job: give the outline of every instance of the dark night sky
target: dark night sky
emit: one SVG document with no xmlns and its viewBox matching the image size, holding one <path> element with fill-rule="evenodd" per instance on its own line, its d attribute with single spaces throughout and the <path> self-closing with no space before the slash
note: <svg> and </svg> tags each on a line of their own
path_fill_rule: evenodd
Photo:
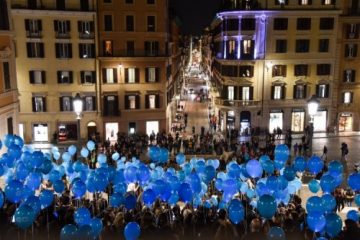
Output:
<svg viewBox="0 0 360 240">
<path fill-rule="evenodd" d="M 182 23 L 182 33 L 185 34 L 200 35 L 205 27 L 210 25 L 221 2 L 221 0 L 170 0 L 170 6 L 174 9 L 176 14 L 180 19 Z"/>
</svg>

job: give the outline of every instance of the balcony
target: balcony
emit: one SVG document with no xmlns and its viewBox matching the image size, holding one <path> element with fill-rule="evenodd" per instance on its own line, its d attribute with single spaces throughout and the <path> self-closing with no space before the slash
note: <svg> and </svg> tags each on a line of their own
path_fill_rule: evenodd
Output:
<svg viewBox="0 0 360 240">
<path fill-rule="evenodd" d="M 70 32 L 63 33 L 57 32 L 56 33 L 56 38 L 59 39 L 70 39 L 71 38 L 70 33 Z"/>
<path fill-rule="evenodd" d="M 347 14 L 349 15 L 356 16 L 360 16 L 360 9 L 355 7 L 353 8 L 348 8 Z"/>
<path fill-rule="evenodd" d="M 125 51 L 117 51 L 113 52 L 113 55 L 109 57 L 111 57 L 169 57 L 169 54 L 164 53 L 166 52 L 157 51 L 153 51 L 151 52 L 143 50 L 129 51 L 123 50 Z M 108 57 L 104 54 L 103 53 L 102 57 Z"/>
<path fill-rule="evenodd" d="M 82 39 L 93 39 L 95 38 L 95 34 L 93 32 L 89 33 L 84 32 L 80 32 L 79 34 L 79 38 Z"/>
<path fill-rule="evenodd" d="M 215 104 L 218 105 L 228 107 L 233 107 L 237 108 L 244 107 L 255 107 L 259 105 L 260 101 L 252 100 L 229 100 L 218 98 L 215 99 Z"/>
<path fill-rule="evenodd" d="M 34 31 L 27 31 L 26 34 L 27 38 L 42 38 L 42 32 L 40 31 L 32 32 Z"/>
</svg>

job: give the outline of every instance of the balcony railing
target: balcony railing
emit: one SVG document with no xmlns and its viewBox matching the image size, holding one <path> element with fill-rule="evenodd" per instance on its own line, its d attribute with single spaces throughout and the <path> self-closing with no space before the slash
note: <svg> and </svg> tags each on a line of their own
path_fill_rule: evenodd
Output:
<svg viewBox="0 0 360 240">
<path fill-rule="evenodd" d="M 252 106 L 258 106 L 260 102 L 261 101 L 251 100 L 230 100 L 218 98 L 215 100 L 215 104 L 217 105 L 233 107 L 237 107 Z"/>
<path fill-rule="evenodd" d="M 72 36 L 70 36 L 70 32 L 62 33 L 56 32 L 56 38 L 61 39 L 68 39 Z"/>
<path fill-rule="evenodd" d="M 35 32 L 27 31 L 26 34 L 27 38 L 41 38 L 42 36 L 42 32 L 40 31 Z"/>
<path fill-rule="evenodd" d="M 91 6 L 90 6 L 87 8 L 81 8 L 81 6 L 77 7 L 65 7 L 65 9 L 57 9 L 56 7 L 52 6 L 40 5 L 33 7 L 29 7 L 25 4 L 19 4 L 15 3 L 17 4 L 12 4 L 11 7 L 13 9 L 23 9 L 42 10 L 48 10 L 61 11 L 65 11 L 90 12 L 94 12 L 95 10 L 95 8 Z"/>
<path fill-rule="evenodd" d="M 143 51 L 145 50 L 128 51 L 124 50 L 126 51 L 114 51 L 111 57 L 169 57 L 169 55 L 164 52 L 159 51 L 155 52 Z M 104 57 L 108 57 L 108 55 L 103 54 L 102 56 Z"/>
<path fill-rule="evenodd" d="M 84 33 L 80 32 L 79 34 L 79 38 L 82 39 L 94 39 L 95 38 L 95 34 L 93 33 Z"/>
</svg>

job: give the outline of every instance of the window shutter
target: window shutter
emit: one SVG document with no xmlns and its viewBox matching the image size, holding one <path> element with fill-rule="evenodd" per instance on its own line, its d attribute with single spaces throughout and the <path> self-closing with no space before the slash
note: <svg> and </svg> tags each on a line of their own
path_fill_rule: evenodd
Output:
<svg viewBox="0 0 360 240">
<path fill-rule="evenodd" d="M 28 31 L 29 31 L 30 27 L 29 19 L 25 19 L 25 30 Z"/>
<path fill-rule="evenodd" d="M 136 95 L 136 99 L 135 97 L 136 103 L 136 109 L 140 109 L 140 95 Z"/>
<path fill-rule="evenodd" d="M 345 69 L 343 72 L 343 82 L 346 82 L 347 76 L 347 72 Z"/>
<path fill-rule="evenodd" d="M 342 96 L 342 103 L 345 103 L 345 93 L 343 91 Z"/>
<path fill-rule="evenodd" d="M 83 44 L 80 43 L 78 46 L 79 48 L 79 58 L 83 58 L 83 54 L 84 56 L 83 51 Z"/>
<path fill-rule="evenodd" d="M 149 109 L 149 95 L 145 95 L 145 108 L 148 109 Z"/>
<path fill-rule="evenodd" d="M 234 100 L 238 100 L 238 87 L 236 86 L 234 86 Z"/>
<path fill-rule="evenodd" d="M 28 58 L 32 57 L 31 45 L 32 44 L 28 42 L 26 43 L 27 47 L 27 56 Z"/>
<path fill-rule="evenodd" d="M 155 80 L 156 82 L 160 82 L 160 68 L 156 68 L 155 71 Z"/>
<path fill-rule="evenodd" d="M 41 71 L 42 83 L 42 84 L 46 84 L 46 72 L 45 71 Z"/>
<path fill-rule="evenodd" d="M 72 43 L 68 44 L 69 53 L 68 58 L 72 58 L 72 44 L 70 44 Z"/>
<path fill-rule="evenodd" d="M 119 82 L 117 80 L 117 69 L 115 68 L 113 68 L 113 73 L 114 83 L 115 83 Z"/>
<path fill-rule="evenodd" d="M 228 86 L 223 86 L 223 90 L 222 97 L 224 99 L 228 99 Z"/>
<path fill-rule="evenodd" d="M 63 108 L 63 103 L 62 105 L 63 101 L 63 97 L 60 97 L 59 100 L 59 106 L 60 112 L 64 111 Z"/>
<path fill-rule="evenodd" d="M 92 72 L 92 83 L 95 84 L 96 82 L 96 71 L 92 71 L 91 74 Z"/>
<path fill-rule="evenodd" d="M 345 45 L 345 52 L 344 57 L 348 57 L 349 55 L 349 49 L 348 45 Z"/>
<path fill-rule="evenodd" d="M 275 86 L 271 86 L 271 98 L 270 99 L 274 100 Z"/>
<path fill-rule="evenodd" d="M 316 96 L 319 97 L 320 97 L 319 86 L 317 83 L 316 88 Z"/>
<path fill-rule="evenodd" d="M 125 68 L 125 83 L 128 83 L 129 82 L 128 69 L 129 68 Z"/>
<path fill-rule="evenodd" d="M 114 112 L 116 116 L 119 116 L 119 103 L 118 96 L 114 96 L 115 98 L 114 108 Z"/>
<path fill-rule="evenodd" d="M 94 21 L 91 21 L 90 24 L 90 32 L 93 33 L 94 31 Z"/>
<path fill-rule="evenodd" d="M 60 56 L 60 47 L 59 43 L 55 43 L 56 57 L 57 58 L 61 57 Z"/>
<path fill-rule="evenodd" d="M 70 21 L 67 20 L 66 23 L 67 29 L 69 33 L 71 30 L 71 26 Z"/>
<path fill-rule="evenodd" d="M 58 84 L 61 83 L 62 83 L 61 76 L 61 71 L 57 71 L 57 80 Z"/>
<path fill-rule="evenodd" d="M 242 92 L 243 88 L 244 87 L 239 87 L 239 99 L 242 100 L 243 100 L 243 90 Z"/>
<path fill-rule="evenodd" d="M 107 83 L 106 69 L 107 68 L 103 68 L 102 71 L 102 77 L 103 83 Z"/>
<path fill-rule="evenodd" d="M 108 116 L 108 107 L 107 96 L 104 96 L 103 99 L 103 116 Z"/>
<path fill-rule="evenodd" d="M 54 20 L 54 31 L 57 32 L 58 30 L 58 20 Z"/>
<path fill-rule="evenodd" d="M 43 103 L 43 112 L 46 112 L 47 110 L 46 97 L 42 97 Z"/>
<path fill-rule="evenodd" d="M 155 106 L 156 108 L 160 108 L 160 96 L 158 93 L 155 98 Z"/>
<path fill-rule="evenodd" d="M 293 88 L 293 99 L 297 99 L 297 95 L 296 91 L 297 89 L 297 85 L 294 85 Z"/>
<path fill-rule="evenodd" d="M 35 98 L 33 96 L 32 98 L 32 111 L 35 112 L 36 112 Z"/>
<path fill-rule="evenodd" d="M 69 71 L 69 80 L 70 84 L 73 83 L 73 72 L 71 71 Z"/>
<path fill-rule="evenodd" d="M 42 43 L 39 44 L 40 52 L 40 57 L 43 58 L 44 56 L 44 44 Z"/>
<path fill-rule="evenodd" d="M 350 103 L 353 103 L 354 93 L 352 91 L 350 94 Z"/>
<path fill-rule="evenodd" d="M 91 52 L 90 57 L 93 58 L 95 57 L 95 44 L 91 44 Z"/>
<path fill-rule="evenodd" d="M 354 55 L 352 56 L 356 57 L 357 56 L 357 52 L 358 46 L 357 44 L 354 44 L 354 48 L 353 52 L 354 50 Z"/>
<path fill-rule="evenodd" d="M 325 98 L 329 98 L 330 89 L 330 85 L 328 84 L 324 85 L 326 86 L 325 89 Z"/>
<path fill-rule="evenodd" d="M 285 86 L 281 86 L 281 99 L 285 99 L 286 95 L 286 90 Z"/>
<path fill-rule="evenodd" d="M 127 109 L 128 111 L 129 107 L 129 95 L 125 95 L 124 98 L 125 105 L 125 109 Z"/>
<path fill-rule="evenodd" d="M 81 84 L 84 84 L 85 82 L 85 78 L 84 71 L 80 71 L 80 74 L 81 78 L 80 76 L 81 80 Z"/>
<path fill-rule="evenodd" d="M 354 82 L 355 82 L 356 71 L 354 70 L 352 70 L 351 73 L 351 81 Z"/>
<path fill-rule="evenodd" d="M 94 96 L 92 96 L 93 109 L 92 109 L 94 112 L 97 108 L 96 97 Z"/>
<path fill-rule="evenodd" d="M 39 18 L 39 20 L 37 20 L 38 28 L 39 31 L 42 31 L 42 22 Z"/>
<path fill-rule="evenodd" d="M 81 33 L 82 31 L 82 21 L 78 21 L 77 26 L 78 24 L 78 32 Z"/>
<path fill-rule="evenodd" d="M 145 68 L 145 82 L 149 82 L 149 68 Z"/>
<path fill-rule="evenodd" d="M 135 68 L 135 82 L 138 83 L 140 82 L 140 75 L 139 68 Z"/>
<path fill-rule="evenodd" d="M 29 73 L 30 83 L 33 84 L 35 83 L 34 76 L 34 71 L 29 71 Z"/>
<path fill-rule="evenodd" d="M 251 86 L 250 89 L 249 100 L 253 100 L 254 96 L 253 98 L 254 87 Z"/>
<path fill-rule="evenodd" d="M 306 85 L 304 85 L 304 97 L 302 98 L 307 98 L 307 90 L 308 86 Z"/>
</svg>

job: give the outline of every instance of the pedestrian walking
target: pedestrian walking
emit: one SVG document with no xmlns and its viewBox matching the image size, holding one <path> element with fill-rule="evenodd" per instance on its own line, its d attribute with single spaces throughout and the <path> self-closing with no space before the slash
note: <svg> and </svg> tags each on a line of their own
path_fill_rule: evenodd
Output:
<svg viewBox="0 0 360 240">
<path fill-rule="evenodd" d="M 323 148 L 323 153 L 321 157 L 326 163 L 327 160 L 327 154 L 328 150 L 325 144 Z"/>
</svg>

